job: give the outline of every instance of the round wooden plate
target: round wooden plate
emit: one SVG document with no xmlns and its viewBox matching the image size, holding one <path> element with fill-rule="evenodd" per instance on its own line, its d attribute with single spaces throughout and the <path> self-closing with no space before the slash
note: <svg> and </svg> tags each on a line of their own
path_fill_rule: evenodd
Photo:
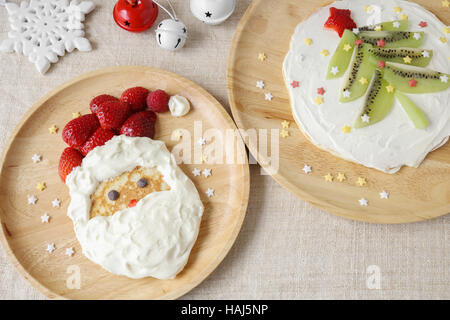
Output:
<svg viewBox="0 0 450 320">
<path fill-rule="evenodd" d="M 204 134 L 210 127 L 222 131 L 236 128 L 232 120 L 219 103 L 211 95 L 194 83 L 173 73 L 147 67 L 119 67 L 105 69 L 82 75 L 52 91 L 33 106 L 12 134 L 4 152 L 0 182 L 0 219 L 2 228 L 1 243 L 14 265 L 29 282 L 50 298 L 90 299 L 174 299 L 188 292 L 208 276 L 223 259 L 233 244 L 242 224 L 248 203 L 249 187 L 249 171 L 244 147 L 237 148 L 245 160 L 239 164 L 207 164 L 208 158 L 205 163 L 193 165 L 181 164 L 182 170 L 193 180 L 205 205 L 205 209 L 198 238 L 185 269 L 173 280 L 159 280 L 152 278 L 134 280 L 109 273 L 83 256 L 81 249 L 74 233 L 72 221 L 65 215 L 70 199 L 67 188 L 60 180 L 58 174 L 59 157 L 65 146 L 60 134 L 63 127 L 72 117 L 72 112 L 89 113 L 89 102 L 94 96 L 105 93 L 119 96 L 128 87 L 141 86 L 151 89 L 161 88 L 171 94 L 179 94 L 188 98 L 192 106 L 190 113 L 182 118 L 171 117 L 170 112 L 158 115 L 155 139 L 165 141 L 170 151 L 179 141 L 172 140 L 171 133 L 177 129 L 186 129 L 194 136 L 194 121 L 202 125 Z M 212 177 L 192 177 L 193 168 L 212 168 Z M 27 195 L 36 195 L 39 199 L 35 205 L 27 205 Z M 40 217 L 45 211 L 51 216 L 50 223 L 41 223 Z M 42 162 L 34 164 L 30 158 L 36 153 L 42 155 Z M 57 249 L 51 254 L 45 251 L 48 243 L 54 243 Z M 67 247 L 74 247 L 75 255 L 71 258 L 64 254 Z M 53 208 L 51 201 L 56 198 L 62 200 L 61 208 Z M 48 188 L 41 192 L 36 189 L 36 183 L 45 182 Z M 50 134 L 48 128 L 55 124 L 60 128 L 58 134 Z M 215 189 L 215 195 L 209 199 L 204 192 L 209 188 Z M 193 151 L 199 145 L 193 137 L 191 145 Z M 74 289 L 78 274 L 80 278 L 80 289 Z"/>
<path fill-rule="evenodd" d="M 295 124 L 291 111 L 288 93 L 283 80 L 282 65 L 285 56 L 289 49 L 290 40 L 296 26 L 317 9 L 330 3 L 331 1 L 304 0 L 300 2 L 296 0 L 254 0 L 250 6 L 238 26 L 233 39 L 228 64 L 228 90 L 232 113 L 239 128 L 245 131 L 256 129 L 281 129 L 281 121 L 286 120 L 291 122 L 289 130 L 290 136 L 279 140 L 279 170 L 270 173 L 276 181 L 299 197 L 322 209 L 345 218 L 376 223 L 404 223 L 424 220 L 450 213 L 450 143 L 429 154 L 419 168 L 404 167 L 398 173 L 391 175 L 337 158 L 329 153 L 321 150 L 308 141 Z M 421 0 L 417 2 L 435 14 L 448 25 L 450 20 L 450 13 L 448 9 L 442 10 L 440 1 Z M 270 159 L 265 150 L 258 149 L 258 144 L 246 141 L 252 154 L 263 167 L 268 167 Z M 347 180 L 341 183 L 335 180 L 331 183 L 325 181 L 323 176 L 330 172 L 335 178 L 338 172 L 345 173 Z M 359 176 L 367 179 L 367 185 L 360 187 L 355 184 Z M 302 170 L 305 164 L 311 165 L 313 172 L 307 176 Z M 380 199 L 379 193 L 384 190 L 390 192 L 389 200 Z M 358 200 L 364 197 L 369 201 L 369 206 L 365 207 L 360 206 Z M 264 80 L 265 85 L 264 90 L 256 88 L 257 80 Z M 267 91 L 274 95 L 273 101 L 266 101 L 264 95 Z M 260 52 L 265 54 L 267 58 L 263 62 L 257 59 Z"/>
</svg>

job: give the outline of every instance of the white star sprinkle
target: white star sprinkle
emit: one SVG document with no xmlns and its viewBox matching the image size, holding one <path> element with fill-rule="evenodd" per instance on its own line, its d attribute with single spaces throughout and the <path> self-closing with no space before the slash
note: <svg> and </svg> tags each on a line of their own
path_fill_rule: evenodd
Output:
<svg viewBox="0 0 450 320">
<path fill-rule="evenodd" d="M 201 137 L 198 141 L 199 144 L 201 145 L 205 145 L 206 143 L 206 139 L 202 138 Z"/>
<path fill-rule="evenodd" d="M 75 252 L 73 248 L 74 247 L 69 247 L 71 248 L 66 248 L 65 253 L 66 255 L 70 257 L 73 256 L 74 252 Z"/>
<path fill-rule="evenodd" d="M 32 160 L 34 163 L 38 163 L 40 162 L 42 158 L 41 155 L 37 154 L 35 154 L 32 156 Z"/>
<path fill-rule="evenodd" d="M 368 200 L 364 199 L 366 198 L 362 198 L 358 200 L 360 205 L 363 206 L 368 206 Z"/>
<path fill-rule="evenodd" d="M 261 89 L 265 88 L 263 87 L 265 86 L 263 81 L 261 80 L 262 81 L 257 81 L 256 87 Z"/>
<path fill-rule="evenodd" d="M 419 40 L 421 38 L 421 34 L 419 33 L 414 33 L 413 36 L 416 40 Z"/>
<path fill-rule="evenodd" d="M 273 95 L 270 93 L 265 93 L 265 100 L 270 101 L 273 99 Z"/>
<path fill-rule="evenodd" d="M 353 27 L 352 32 L 357 35 L 358 33 L 359 35 L 360 30 L 359 32 L 359 28 L 354 28 Z"/>
<path fill-rule="evenodd" d="M 305 174 L 311 173 L 312 171 L 311 166 L 305 164 L 305 165 L 302 170 L 306 173 Z"/>
<path fill-rule="evenodd" d="M 197 168 L 194 168 L 194 170 L 192 172 L 193 175 L 196 176 L 200 176 L 201 172 L 201 170 Z"/>
<path fill-rule="evenodd" d="M 361 120 L 366 123 L 369 123 L 370 121 L 370 116 L 369 116 L 366 114 L 365 114 L 361 116 Z"/>
<path fill-rule="evenodd" d="M 400 23 L 398 21 L 394 21 L 396 22 L 393 22 L 393 27 L 395 28 L 399 28 L 400 27 Z"/>
<path fill-rule="evenodd" d="M 422 52 L 422 56 L 426 58 L 430 57 L 430 56 L 429 52 L 425 50 L 425 51 Z"/>
<path fill-rule="evenodd" d="M 48 223 L 50 218 L 50 217 L 47 213 L 43 213 L 45 214 L 41 216 L 41 222 L 44 223 Z"/>
<path fill-rule="evenodd" d="M 208 188 L 206 192 L 205 192 L 208 197 L 212 197 L 214 194 L 214 189 Z"/>
<path fill-rule="evenodd" d="M 61 207 L 60 206 L 61 202 L 60 200 L 56 198 L 56 200 L 55 198 L 52 202 L 52 206 L 55 208 Z"/>
<path fill-rule="evenodd" d="M 28 204 L 33 205 L 35 205 L 38 199 L 33 195 L 30 196 L 30 194 L 27 198 L 28 202 Z"/>
<path fill-rule="evenodd" d="M 205 178 L 209 177 L 210 175 L 211 177 L 211 169 L 204 169 L 202 173 Z"/>
<path fill-rule="evenodd" d="M 47 252 L 52 253 L 56 248 L 54 244 L 55 243 L 51 243 L 47 245 L 46 251 L 49 251 Z"/>
<path fill-rule="evenodd" d="M 336 66 L 331 68 L 331 72 L 334 76 L 335 75 L 339 72 L 339 68 Z"/>
<path fill-rule="evenodd" d="M 444 76 L 440 76 L 441 83 L 442 82 L 447 83 L 448 82 L 448 78 L 447 75 L 442 75 Z"/>
<path fill-rule="evenodd" d="M 388 199 L 389 197 L 389 193 L 383 190 L 383 191 L 379 193 L 381 199 Z"/>
<path fill-rule="evenodd" d="M 342 94 L 343 94 L 343 97 L 348 98 L 350 97 L 351 93 L 349 90 L 344 90 Z"/>
</svg>

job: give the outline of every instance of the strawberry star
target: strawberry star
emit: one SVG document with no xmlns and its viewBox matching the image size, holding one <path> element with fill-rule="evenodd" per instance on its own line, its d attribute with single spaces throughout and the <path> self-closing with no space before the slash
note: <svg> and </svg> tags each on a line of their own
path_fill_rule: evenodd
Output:
<svg viewBox="0 0 450 320">
<path fill-rule="evenodd" d="M 378 67 L 382 69 L 385 67 L 385 61 L 381 60 L 378 62 Z"/>
<path fill-rule="evenodd" d="M 324 95 L 325 91 L 326 90 L 322 87 L 317 89 L 317 94 L 322 95 Z"/>
<path fill-rule="evenodd" d="M 330 7 L 330 15 L 324 25 L 325 28 L 332 29 L 336 31 L 339 35 L 341 38 L 345 29 L 351 30 L 357 27 L 355 22 L 351 19 L 351 11 L 347 9 L 338 9 L 334 7 Z"/>
<path fill-rule="evenodd" d="M 417 82 L 416 80 L 412 78 L 412 80 L 411 78 L 408 82 L 410 87 L 415 87 L 417 86 Z"/>
<path fill-rule="evenodd" d="M 423 21 L 422 20 L 419 24 L 419 27 L 423 28 L 427 27 L 427 22 Z"/>
<path fill-rule="evenodd" d="M 297 81 L 293 80 L 291 84 L 292 88 L 296 88 L 299 87 L 299 81 Z"/>
<path fill-rule="evenodd" d="M 384 47 L 385 45 L 386 44 L 384 39 L 381 39 L 377 41 L 377 46 L 380 47 Z"/>
</svg>

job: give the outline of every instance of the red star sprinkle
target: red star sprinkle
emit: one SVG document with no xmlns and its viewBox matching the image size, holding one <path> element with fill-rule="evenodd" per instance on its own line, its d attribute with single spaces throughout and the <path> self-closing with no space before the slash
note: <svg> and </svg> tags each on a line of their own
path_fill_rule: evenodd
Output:
<svg viewBox="0 0 450 320">
<path fill-rule="evenodd" d="M 408 81 L 410 87 L 415 87 L 417 86 L 417 82 L 416 80 L 412 78 L 412 79 Z"/>
<path fill-rule="evenodd" d="M 294 80 L 293 80 L 291 84 L 292 88 L 296 88 L 299 87 L 299 82 Z"/>
<path fill-rule="evenodd" d="M 422 20 L 419 24 L 420 27 L 423 28 L 427 27 L 427 22 L 423 21 Z"/>
<path fill-rule="evenodd" d="M 359 39 L 355 41 L 355 45 L 359 45 L 358 46 L 362 44 L 363 44 L 363 40 L 361 39 Z"/>
<path fill-rule="evenodd" d="M 384 47 L 386 43 L 385 43 L 384 39 L 381 39 L 377 41 L 377 46 L 380 47 Z"/>
<path fill-rule="evenodd" d="M 322 95 L 324 95 L 325 91 L 326 90 L 322 87 L 317 89 L 317 94 Z"/>
<path fill-rule="evenodd" d="M 385 67 L 385 61 L 381 60 L 378 62 L 378 67 L 382 69 Z"/>
</svg>

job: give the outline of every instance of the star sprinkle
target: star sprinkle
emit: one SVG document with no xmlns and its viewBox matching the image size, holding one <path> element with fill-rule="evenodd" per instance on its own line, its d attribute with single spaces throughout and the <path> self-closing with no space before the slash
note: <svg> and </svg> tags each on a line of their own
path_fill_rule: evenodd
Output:
<svg viewBox="0 0 450 320">
<path fill-rule="evenodd" d="M 208 188 L 206 192 L 205 192 L 208 197 L 212 197 L 214 194 L 214 189 L 210 188 Z"/>
<path fill-rule="evenodd" d="M 285 120 L 281 122 L 282 128 L 286 129 L 289 128 L 290 124 L 290 122 Z"/>
<path fill-rule="evenodd" d="M 272 101 L 273 97 L 274 96 L 270 93 L 265 93 L 265 100 L 268 101 Z"/>
<path fill-rule="evenodd" d="M 395 13 L 399 13 L 402 12 L 402 8 L 397 6 L 398 7 L 394 7 L 393 9 Z"/>
<path fill-rule="evenodd" d="M 309 46 L 312 45 L 313 42 L 311 38 L 305 38 L 304 41 L 305 44 Z"/>
<path fill-rule="evenodd" d="M 199 144 L 203 146 L 204 145 L 206 144 L 206 139 L 202 137 L 202 139 L 201 137 L 198 141 Z"/>
<path fill-rule="evenodd" d="M 299 81 L 297 81 L 293 80 L 291 84 L 292 88 L 296 88 L 299 87 Z"/>
<path fill-rule="evenodd" d="M 378 67 L 382 69 L 385 67 L 385 61 L 381 60 L 378 62 Z"/>
<path fill-rule="evenodd" d="M 261 60 L 259 61 L 264 62 L 266 60 L 267 56 L 266 57 L 265 53 L 259 53 L 258 56 L 258 60 Z"/>
<path fill-rule="evenodd" d="M 396 22 L 393 22 L 393 27 L 395 28 L 399 28 L 400 27 L 400 23 L 398 21 L 394 21 Z"/>
<path fill-rule="evenodd" d="M 328 174 L 324 176 L 325 181 L 330 182 L 334 181 L 333 180 L 333 176 L 329 173 L 326 173 Z"/>
<path fill-rule="evenodd" d="M 341 129 L 343 133 L 347 133 L 346 134 L 351 132 L 351 127 L 347 125 L 343 126 L 345 127 L 341 127 L 343 128 Z"/>
<path fill-rule="evenodd" d="M 441 1 L 442 8 L 443 7 L 447 7 L 448 9 L 449 5 L 449 1 L 447 0 L 443 0 L 445 1 Z"/>
<path fill-rule="evenodd" d="M 384 39 L 381 39 L 376 42 L 378 47 L 384 47 L 385 45 L 386 44 Z"/>
<path fill-rule="evenodd" d="M 355 35 L 358 35 L 360 31 L 359 32 L 359 28 L 353 28 L 352 31 Z"/>
<path fill-rule="evenodd" d="M 53 200 L 52 203 L 52 207 L 55 208 L 59 208 L 61 203 L 61 201 L 57 198 Z"/>
<path fill-rule="evenodd" d="M 258 88 L 263 89 L 265 85 L 263 81 L 261 80 L 262 81 L 257 81 L 256 86 Z"/>
<path fill-rule="evenodd" d="M 289 136 L 290 135 L 288 131 L 283 129 L 282 131 L 281 129 L 280 136 L 283 138 L 285 138 Z"/>
<path fill-rule="evenodd" d="M 344 43 L 343 50 L 347 52 L 352 49 L 352 46 L 347 43 L 345 45 Z"/>
<path fill-rule="evenodd" d="M 45 214 L 41 216 L 41 222 L 44 223 L 48 223 L 50 218 L 50 217 L 47 213 L 43 213 Z"/>
<path fill-rule="evenodd" d="M 422 56 L 426 58 L 430 57 L 430 55 L 428 51 L 424 50 L 422 53 Z"/>
<path fill-rule="evenodd" d="M 368 206 L 368 200 L 364 199 L 366 198 L 362 198 L 358 200 L 360 205 L 363 206 Z"/>
<path fill-rule="evenodd" d="M 194 168 L 192 172 L 193 175 L 196 176 L 200 176 L 201 172 L 201 170 L 197 168 Z"/>
<path fill-rule="evenodd" d="M 389 197 L 389 193 L 383 190 L 383 191 L 379 193 L 381 199 L 388 199 Z"/>
<path fill-rule="evenodd" d="M 361 116 L 361 120 L 366 123 L 369 123 L 370 121 L 370 116 L 366 115 L 368 114 L 364 114 Z"/>
<path fill-rule="evenodd" d="M 417 86 L 417 82 L 416 80 L 412 78 L 412 79 L 409 80 L 408 83 L 410 87 L 415 87 Z"/>
<path fill-rule="evenodd" d="M 209 178 L 207 177 L 211 176 L 211 169 L 204 169 L 202 173 L 205 178 Z"/>
<path fill-rule="evenodd" d="M 380 25 L 379 25 L 375 27 L 374 30 L 375 31 L 381 31 L 382 30 L 382 26 Z"/>
<path fill-rule="evenodd" d="M 38 199 L 36 196 L 32 195 L 30 196 L 29 194 L 27 197 L 28 204 L 31 205 L 35 205 Z"/>
<path fill-rule="evenodd" d="M 361 39 L 359 39 L 355 41 L 355 45 L 357 45 L 358 46 L 363 44 L 365 42 Z"/>
<path fill-rule="evenodd" d="M 363 84 L 363 85 L 368 83 L 368 79 L 364 77 L 361 77 L 359 80 L 360 83 Z"/>
<path fill-rule="evenodd" d="M 42 157 L 42 156 L 38 154 L 34 154 L 32 157 L 32 161 L 35 163 L 39 163 L 41 161 Z"/>
<path fill-rule="evenodd" d="M 66 248 L 65 253 L 67 256 L 71 257 L 73 256 L 75 252 L 73 248 L 74 247 L 69 247 L 71 248 Z"/>
<path fill-rule="evenodd" d="M 423 21 L 420 21 L 419 25 L 418 23 L 419 27 L 423 28 L 427 27 L 427 22 Z"/>
<path fill-rule="evenodd" d="M 440 76 L 440 78 L 441 82 L 446 83 L 448 82 L 448 76 L 447 75 L 444 75 Z"/>
<path fill-rule="evenodd" d="M 46 251 L 50 253 L 54 253 L 52 252 L 56 249 L 54 243 L 51 243 L 47 245 Z"/>
<path fill-rule="evenodd" d="M 75 119 L 81 117 L 81 113 L 79 112 L 74 112 L 76 113 L 72 113 L 72 119 Z"/>
<path fill-rule="evenodd" d="M 372 11 L 372 7 L 370 5 L 366 5 L 365 7 L 364 5 L 364 10 L 366 13 L 370 13 Z"/>
<path fill-rule="evenodd" d="M 348 98 L 350 97 L 351 93 L 349 90 L 344 90 L 342 94 L 343 94 L 343 97 Z"/>
<path fill-rule="evenodd" d="M 386 86 L 386 89 L 388 93 L 393 93 L 395 88 L 391 85 L 389 84 L 390 85 Z"/>
<path fill-rule="evenodd" d="M 445 27 L 444 26 L 443 31 L 445 34 L 449 34 L 450 32 L 450 27 Z"/>
<path fill-rule="evenodd" d="M 328 56 L 329 55 L 329 51 L 325 49 L 322 49 L 320 53 L 322 56 Z"/>
<path fill-rule="evenodd" d="M 319 97 L 317 97 L 314 99 L 314 103 L 317 105 L 319 105 L 323 104 L 323 98 Z"/>
<path fill-rule="evenodd" d="M 179 141 L 182 137 L 182 134 L 180 130 L 176 130 L 173 134 L 173 137 L 177 140 L 175 141 Z"/>
<path fill-rule="evenodd" d="M 322 95 L 323 96 L 325 92 L 325 89 L 322 87 L 321 87 L 317 89 L 317 94 Z"/>
<path fill-rule="evenodd" d="M 419 33 L 414 33 L 413 35 L 414 39 L 419 40 L 421 38 L 421 34 Z"/>
<path fill-rule="evenodd" d="M 53 127 L 48 128 L 50 134 L 56 134 L 58 131 L 58 127 L 55 125 L 51 126 Z"/>
<path fill-rule="evenodd" d="M 36 190 L 37 189 L 40 191 L 42 191 L 46 189 L 46 183 L 44 182 L 40 183 L 39 182 L 36 186 Z"/>
<path fill-rule="evenodd" d="M 336 179 L 340 182 L 344 182 L 342 181 L 346 180 L 346 178 L 345 174 L 341 173 L 338 173 L 337 177 Z"/>
<path fill-rule="evenodd" d="M 448 40 L 444 37 L 442 37 L 439 39 L 442 43 L 446 43 L 447 41 Z"/>
<path fill-rule="evenodd" d="M 312 170 L 311 166 L 305 164 L 302 170 L 303 170 L 305 174 L 308 174 L 312 172 Z"/>
<path fill-rule="evenodd" d="M 334 76 L 335 75 L 339 72 L 339 68 L 336 66 L 331 68 L 331 72 Z"/>
<path fill-rule="evenodd" d="M 359 177 L 358 178 L 358 179 L 356 183 L 360 186 L 363 186 L 367 184 L 365 183 L 367 183 L 365 178 Z"/>
<path fill-rule="evenodd" d="M 409 19 L 408 15 L 404 14 L 402 14 L 398 17 L 402 20 L 408 20 Z"/>
<path fill-rule="evenodd" d="M 410 64 L 412 61 L 412 59 L 408 56 L 407 56 L 403 58 L 403 60 L 406 64 Z"/>
</svg>

